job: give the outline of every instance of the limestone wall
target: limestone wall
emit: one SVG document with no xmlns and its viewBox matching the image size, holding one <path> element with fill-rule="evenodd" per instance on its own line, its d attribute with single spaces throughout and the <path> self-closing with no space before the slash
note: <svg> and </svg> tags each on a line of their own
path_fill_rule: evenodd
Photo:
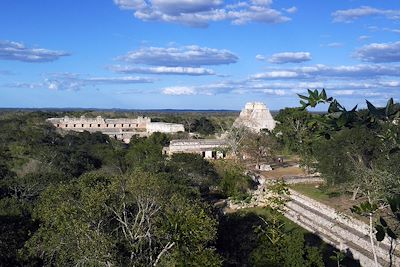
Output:
<svg viewBox="0 0 400 267">
<path fill-rule="evenodd" d="M 109 119 L 105 119 L 100 116 L 93 118 L 87 118 L 83 116 L 78 118 L 68 116 L 61 118 L 50 118 L 46 120 L 57 128 L 64 130 L 67 130 L 79 132 L 87 131 L 92 132 L 100 132 L 116 139 L 123 141 L 128 144 L 133 135 L 147 136 L 155 132 L 172 133 L 184 131 L 184 126 L 181 124 L 177 124 L 157 122 L 151 122 L 150 118 L 144 117 L 138 117 L 135 119 L 123 118 Z"/>
<path fill-rule="evenodd" d="M 359 259 L 362 266 L 373 266 L 373 257 L 369 237 L 369 228 L 367 224 L 345 214 L 338 212 L 330 207 L 290 189 L 290 196 L 291 200 L 287 205 L 287 210 L 284 215 L 306 229 L 318 235 L 325 241 L 343 250 L 349 250 L 355 259 Z M 253 194 L 251 203 L 234 203 L 228 200 L 228 206 L 232 209 L 238 209 L 252 207 L 259 207 L 268 206 L 267 200 L 268 194 L 267 186 L 261 185 Z M 386 238 L 383 242 L 376 242 L 376 251 L 380 266 L 388 266 L 389 258 L 390 241 Z M 397 250 L 397 256 L 394 256 L 394 266 L 400 266 L 400 260 L 399 241 L 393 245 Z"/>
<path fill-rule="evenodd" d="M 167 133 L 171 133 L 184 132 L 185 130 L 183 125 L 181 124 L 170 123 L 158 122 L 151 122 L 147 124 L 147 126 L 146 131 L 149 133 L 160 132 Z"/>
</svg>

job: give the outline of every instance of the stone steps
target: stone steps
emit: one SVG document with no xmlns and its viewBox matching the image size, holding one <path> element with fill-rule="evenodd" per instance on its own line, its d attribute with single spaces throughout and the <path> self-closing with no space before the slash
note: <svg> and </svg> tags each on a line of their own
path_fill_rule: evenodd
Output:
<svg viewBox="0 0 400 267">
<path fill-rule="evenodd" d="M 320 236 L 325 241 L 333 245 L 339 249 L 344 249 L 348 248 L 352 253 L 354 258 L 359 259 L 362 266 L 374 266 L 373 253 L 370 251 L 370 241 L 368 233 L 368 226 L 359 221 L 353 221 L 352 218 L 343 217 L 334 210 L 321 203 L 317 202 L 294 191 L 292 193 L 292 200 L 287 205 L 287 211 L 284 215 L 306 229 Z M 387 266 L 389 261 L 389 245 L 380 243 L 376 248 L 379 264 L 382 266 Z M 395 262 L 400 263 L 399 257 L 395 257 Z"/>
</svg>

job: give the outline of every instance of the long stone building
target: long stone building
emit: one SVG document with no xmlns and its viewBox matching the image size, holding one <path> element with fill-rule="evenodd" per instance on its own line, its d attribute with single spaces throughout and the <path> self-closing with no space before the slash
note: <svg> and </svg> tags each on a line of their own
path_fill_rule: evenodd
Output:
<svg viewBox="0 0 400 267">
<path fill-rule="evenodd" d="M 121 140 L 128 144 L 133 135 L 142 136 L 148 136 L 155 132 L 170 133 L 184 132 L 184 126 L 181 124 L 158 122 L 151 122 L 151 119 L 147 117 L 138 117 L 135 119 L 122 118 L 112 119 L 106 119 L 99 116 L 95 118 L 87 118 L 83 116 L 78 118 L 72 117 L 67 117 L 60 118 L 50 118 L 46 120 L 55 126 L 55 127 L 63 130 L 67 130 L 79 132 L 87 131 L 92 132 L 100 132 L 118 140 Z"/>
<path fill-rule="evenodd" d="M 172 140 L 169 146 L 163 148 L 163 154 L 168 155 L 172 155 L 178 153 L 187 153 L 200 154 L 203 158 L 210 159 L 218 159 L 226 157 L 226 151 L 228 146 L 226 140 L 220 139 L 184 139 L 180 140 Z"/>
</svg>

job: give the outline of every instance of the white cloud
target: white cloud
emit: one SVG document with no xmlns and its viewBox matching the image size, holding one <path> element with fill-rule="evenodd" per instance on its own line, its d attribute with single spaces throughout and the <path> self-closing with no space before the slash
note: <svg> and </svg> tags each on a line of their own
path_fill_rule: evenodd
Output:
<svg viewBox="0 0 400 267">
<path fill-rule="evenodd" d="M 214 71 L 210 69 L 199 67 L 167 67 L 163 66 L 151 67 L 124 66 L 115 65 L 110 68 L 110 69 L 118 73 L 130 73 L 151 74 L 155 74 L 178 75 L 188 75 L 192 76 L 211 75 L 215 75 Z"/>
<path fill-rule="evenodd" d="M 256 60 L 262 61 L 266 60 L 266 57 L 260 54 L 257 54 L 255 58 L 256 58 Z"/>
<path fill-rule="evenodd" d="M 274 95 L 282 96 L 287 94 L 288 93 L 284 90 L 280 89 L 262 89 L 261 92 Z"/>
<path fill-rule="evenodd" d="M 308 52 L 283 52 L 281 53 L 277 53 L 272 55 L 270 59 L 268 61 L 271 63 L 279 64 L 290 63 L 299 63 L 311 60 L 311 54 Z"/>
<path fill-rule="evenodd" d="M 145 7 L 145 2 L 142 0 L 113 0 L 114 2 L 119 8 L 127 10 L 131 10 L 143 8 Z"/>
<path fill-rule="evenodd" d="M 372 16 L 382 16 L 392 20 L 396 20 L 400 19 L 400 9 L 393 10 L 387 9 L 380 9 L 367 6 L 362 6 L 362 7 L 351 9 L 342 10 L 338 10 L 332 13 L 334 23 L 335 22 L 351 22 L 355 20 L 363 17 Z"/>
<path fill-rule="evenodd" d="M 400 62 L 400 41 L 392 43 L 374 43 L 364 46 L 356 51 L 355 57 L 363 61 L 378 63 L 395 62 Z"/>
<path fill-rule="evenodd" d="M 163 88 L 161 92 L 164 94 L 175 95 L 205 95 L 228 94 L 266 94 L 278 97 L 305 93 L 307 89 L 320 89 L 324 88 L 329 90 L 330 95 L 346 97 L 364 97 L 381 96 L 385 97 L 391 94 L 394 88 L 400 88 L 400 80 L 376 80 L 358 81 L 358 79 L 347 80 L 343 81 L 334 79 L 328 79 L 322 82 L 304 81 L 293 80 L 272 82 L 268 81 L 249 79 L 244 80 L 238 80 L 234 81 L 230 80 L 222 81 L 215 83 L 194 86 L 190 85 Z"/>
<path fill-rule="evenodd" d="M 167 87 L 162 90 L 162 93 L 166 95 L 193 95 L 197 94 L 196 90 L 192 87 L 180 86 L 176 86 L 172 87 Z"/>
<path fill-rule="evenodd" d="M 285 9 L 286 12 L 290 14 L 292 14 L 297 12 L 297 7 L 293 6 L 293 7 Z"/>
<path fill-rule="evenodd" d="M 17 83 L 4 85 L 9 87 L 24 88 L 46 88 L 52 90 L 63 90 L 78 91 L 84 88 L 89 87 L 100 85 L 130 84 L 149 83 L 154 82 L 154 79 L 147 78 L 143 77 L 125 76 L 121 77 L 82 77 L 78 74 L 65 73 L 61 74 L 54 74 L 47 77 L 41 82 L 27 83 Z"/>
<path fill-rule="evenodd" d="M 366 35 L 362 35 L 357 38 L 361 41 L 362 41 L 366 40 L 370 38 L 370 36 Z"/>
<path fill-rule="evenodd" d="M 54 61 L 64 56 L 69 56 L 70 54 L 66 52 L 61 51 L 57 51 L 40 48 L 28 48 L 23 44 L 18 42 L 14 42 L 6 40 L 0 40 L 0 59 L 9 60 L 13 60 L 27 62 L 47 62 Z"/>
<path fill-rule="evenodd" d="M 365 64 L 353 65 L 331 66 L 316 64 L 318 65 L 311 66 L 283 69 L 274 69 L 264 72 L 255 74 L 250 77 L 253 79 L 280 80 L 291 79 L 312 79 L 328 77 L 343 78 L 372 79 L 370 78 L 389 76 L 400 76 L 400 65 L 391 65 L 371 64 L 367 65 Z"/>
<path fill-rule="evenodd" d="M 332 42 L 325 45 L 321 45 L 324 46 L 332 48 L 338 48 L 343 46 L 343 43 L 337 42 Z"/>
<path fill-rule="evenodd" d="M 232 24 L 245 24 L 250 22 L 273 23 L 281 23 L 291 20 L 280 12 L 270 7 L 272 0 L 252 0 L 243 1 L 232 4 L 226 4 L 221 0 L 151 0 L 147 1 L 131 0 L 114 0 L 114 3 L 122 9 L 129 9 L 134 10 L 134 16 L 139 19 L 145 21 L 160 21 L 164 22 L 184 24 L 195 27 L 206 27 L 210 21 L 231 21 Z M 287 11 L 289 14 L 295 10 L 292 8 Z"/>
<path fill-rule="evenodd" d="M 355 94 L 356 91 L 354 90 L 335 90 L 337 91 L 333 91 L 333 95 L 351 95 Z"/>
<path fill-rule="evenodd" d="M 295 71 L 281 70 L 275 70 L 266 72 L 263 73 L 259 73 L 252 76 L 252 78 L 257 79 L 288 79 L 299 78 L 299 74 Z"/>
<path fill-rule="evenodd" d="M 217 65 L 235 63 L 237 62 L 238 58 L 237 56 L 228 50 L 223 49 L 221 50 L 204 47 L 200 47 L 195 45 L 179 47 L 149 47 L 141 48 L 137 50 L 129 52 L 125 55 L 118 58 L 120 60 L 138 64 L 142 64 L 155 66 L 178 67 L 197 67 L 207 65 Z"/>
</svg>

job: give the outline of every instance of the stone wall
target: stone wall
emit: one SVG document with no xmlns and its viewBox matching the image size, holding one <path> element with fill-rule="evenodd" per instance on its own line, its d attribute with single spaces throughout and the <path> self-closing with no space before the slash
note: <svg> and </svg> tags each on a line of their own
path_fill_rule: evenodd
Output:
<svg viewBox="0 0 400 267">
<path fill-rule="evenodd" d="M 227 145 L 226 140 L 220 139 L 184 139 L 180 140 L 172 140 L 169 146 L 163 149 L 164 154 L 172 155 L 176 153 L 191 153 L 203 155 L 204 158 L 223 158 L 226 156 L 225 152 Z"/>
<path fill-rule="evenodd" d="M 169 133 L 184 132 L 185 130 L 183 125 L 181 124 L 170 123 L 158 122 L 151 122 L 147 124 L 146 132 L 151 133 L 158 132 Z"/>
<path fill-rule="evenodd" d="M 287 209 L 284 215 L 288 218 L 309 231 L 318 235 L 325 241 L 342 250 L 347 251 L 352 254 L 354 258 L 360 260 L 361 266 L 373 266 L 373 253 L 372 255 L 369 234 L 369 229 L 368 225 L 361 221 L 347 215 L 339 212 L 330 207 L 290 189 L 290 194 L 291 201 L 287 203 Z M 228 200 L 228 207 L 232 209 L 239 209 L 253 207 L 265 207 L 269 205 L 267 201 L 269 194 L 267 189 L 269 183 L 265 183 L 252 193 L 253 197 L 250 203 L 236 203 Z M 388 266 L 389 260 L 390 239 L 386 238 L 381 242 L 376 242 L 376 252 L 378 256 L 379 266 Z M 400 266 L 400 260 L 399 241 L 393 245 L 397 249 L 397 253 L 394 257 L 394 266 Z"/>
<path fill-rule="evenodd" d="M 151 119 L 147 117 L 138 117 L 135 119 L 122 118 L 110 119 L 105 119 L 100 116 L 93 118 L 87 118 L 83 116 L 78 118 L 71 117 L 67 117 L 60 118 L 50 118 L 46 120 L 57 128 L 64 130 L 67 130 L 79 132 L 87 131 L 92 132 L 100 132 L 118 140 L 121 140 L 128 144 L 133 135 L 142 136 L 147 136 L 155 132 L 174 133 L 184 131 L 184 127 L 182 124 L 178 124 L 158 122 L 151 122 Z"/>
</svg>

